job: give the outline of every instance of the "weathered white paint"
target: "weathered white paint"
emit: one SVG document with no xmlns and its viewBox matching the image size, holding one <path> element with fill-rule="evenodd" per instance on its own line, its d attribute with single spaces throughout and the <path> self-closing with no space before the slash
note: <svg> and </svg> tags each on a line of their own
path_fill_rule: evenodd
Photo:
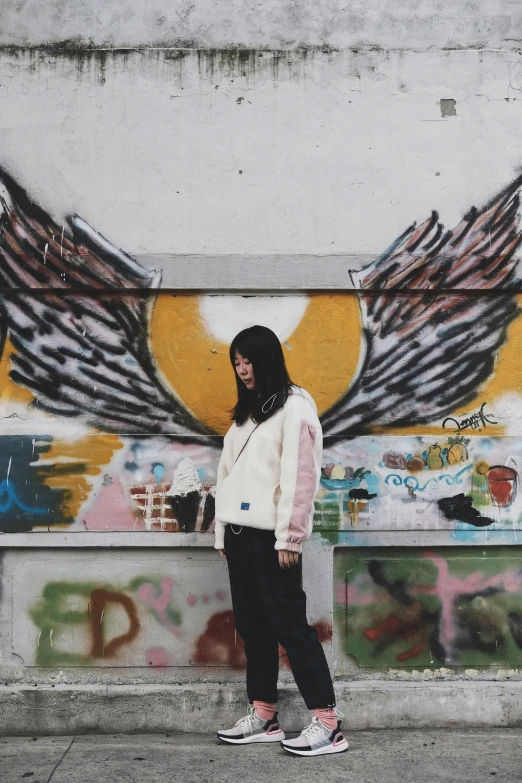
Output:
<svg viewBox="0 0 522 783">
<path fill-rule="evenodd" d="M 272 297 L 203 296 L 200 303 L 200 310 L 204 324 L 208 334 L 226 344 L 230 344 L 235 336 L 241 330 L 256 324 L 264 325 L 272 329 L 282 342 L 288 339 L 300 323 L 308 305 L 308 298 L 304 296 L 284 297 L 286 296 Z"/>
<path fill-rule="evenodd" d="M 160 0 L 143 3 L 96 0 L 75 0 L 65 6 L 58 0 L 43 5 L 37 0 L 29 0 L 22 4 L 10 0 L 3 6 L 1 43 L 17 45 L 77 39 L 100 45 L 141 46 L 192 41 L 202 46 L 217 47 L 230 45 L 280 47 L 299 44 L 341 47 L 380 46 L 389 48 L 468 47 L 516 47 L 520 41 L 522 19 L 519 5 L 509 0 L 457 0 L 451 4 L 426 2 L 390 4 L 387 0 L 375 0 L 340 3 L 335 0 L 324 0 L 320 3 L 271 0 L 263 3 L 241 0 L 212 2 L 208 0 L 177 0 L 168 4 Z M 67 45 L 73 49 L 79 41 L 70 40 Z"/>
<path fill-rule="evenodd" d="M 290 268 L 295 278 L 300 255 L 354 254 L 371 261 L 415 220 L 423 220 L 436 208 L 449 228 L 474 204 L 481 205 L 514 178 L 521 162 L 522 130 L 521 61 L 518 52 L 429 52 L 421 53 L 376 52 L 291 54 L 275 62 L 272 53 L 260 53 L 255 63 L 228 62 L 193 53 L 180 60 L 167 60 L 167 53 L 144 52 L 80 60 L 51 56 L 4 53 L 0 59 L 2 163 L 58 218 L 75 211 L 118 246 L 158 267 L 177 254 L 247 254 L 243 284 L 253 268 L 259 285 L 264 263 L 256 255 L 290 254 L 296 259 Z M 441 118 L 440 98 L 455 98 L 457 117 Z M 183 276 L 183 283 L 204 283 L 204 268 Z M 270 288 L 276 284 L 269 257 L 266 268 Z M 223 276 L 230 281 L 239 262 Z M 217 271 L 209 281 L 213 287 L 220 281 Z"/>
</svg>

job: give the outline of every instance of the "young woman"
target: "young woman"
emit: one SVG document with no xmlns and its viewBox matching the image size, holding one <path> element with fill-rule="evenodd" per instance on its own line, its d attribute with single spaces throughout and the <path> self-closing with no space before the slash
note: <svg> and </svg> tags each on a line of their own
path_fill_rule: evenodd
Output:
<svg viewBox="0 0 522 783">
<path fill-rule="evenodd" d="M 218 731 L 218 737 L 223 741 L 236 744 L 280 741 L 286 751 L 300 755 L 316 755 L 342 752 L 349 746 L 341 731 L 330 672 L 316 632 L 308 623 L 306 613 L 306 596 L 302 588 L 301 544 L 309 537 L 322 457 L 322 433 L 315 404 L 309 393 L 291 383 L 278 337 L 264 326 L 254 326 L 237 334 L 230 348 L 231 363 L 235 369 L 238 399 L 232 414 L 233 423 L 225 438 L 217 479 L 215 548 L 227 559 L 236 627 L 244 642 L 247 661 L 247 691 L 250 704 L 248 714 L 230 729 Z M 279 655 L 278 644 L 285 649 L 298 687 L 308 708 L 314 711 L 312 722 L 297 739 L 287 740 L 277 720 L 276 710 Z"/>
</svg>

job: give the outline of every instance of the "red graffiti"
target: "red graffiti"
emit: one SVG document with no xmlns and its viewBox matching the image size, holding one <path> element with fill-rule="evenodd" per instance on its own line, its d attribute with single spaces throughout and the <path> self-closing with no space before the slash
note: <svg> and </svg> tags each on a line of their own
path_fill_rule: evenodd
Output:
<svg viewBox="0 0 522 783">
<path fill-rule="evenodd" d="M 140 624 L 134 602 L 127 594 L 101 589 L 94 589 L 91 594 L 89 609 L 92 643 L 91 656 L 96 657 L 110 657 L 115 655 L 122 646 L 134 640 L 140 631 Z M 107 603 L 117 603 L 121 605 L 127 614 L 129 621 L 129 630 L 124 634 L 119 635 L 107 643 L 104 637 L 103 618 Z"/>
<path fill-rule="evenodd" d="M 409 650 L 401 654 L 397 655 L 397 662 L 404 662 L 410 659 L 415 657 L 423 651 L 426 646 L 422 644 L 418 644 Z"/>
<path fill-rule="evenodd" d="M 421 619 L 405 620 L 392 613 L 387 618 L 374 628 L 369 628 L 364 631 L 364 635 L 369 641 L 374 642 L 385 640 L 393 641 L 396 639 L 401 639 L 408 640 L 417 637 L 423 630 Z M 396 658 L 398 662 L 404 662 L 416 656 L 425 648 L 425 644 L 417 644 L 410 649 L 400 654 Z"/>
<path fill-rule="evenodd" d="M 201 665 L 227 665 L 237 669 L 242 668 L 246 665 L 246 660 L 243 642 L 236 630 L 232 611 L 228 610 L 216 614 L 211 617 L 203 634 L 198 638 L 194 655 L 194 663 Z M 332 638 L 332 626 L 325 621 L 320 621 L 313 626 L 317 632 L 321 643 L 328 641 Z M 280 665 L 289 667 L 287 655 L 283 647 L 279 644 Z"/>
<path fill-rule="evenodd" d="M 412 623 L 404 620 L 393 614 L 392 614 L 376 627 L 368 629 L 364 632 L 364 636 L 371 641 L 376 641 L 383 637 L 387 637 L 396 636 L 402 638 L 410 638 L 416 634 L 419 628 L 418 623 Z"/>
<path fill-rule="evenodd" d="M 243 642 L 236 629 L 232 610 L 227 610 L 215 614 L 210 618 L 203 634 L 198 638 L 194 655 L 194 663 L 201 665 L 226 665 L 238 669 L 246 665 Z"/>
</svg>

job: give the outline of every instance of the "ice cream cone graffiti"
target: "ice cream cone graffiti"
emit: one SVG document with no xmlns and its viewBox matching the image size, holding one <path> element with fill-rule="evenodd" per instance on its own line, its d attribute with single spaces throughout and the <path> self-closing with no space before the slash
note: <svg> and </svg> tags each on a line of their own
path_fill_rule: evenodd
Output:
<svg viewBox="0 0 522 783">
<path fill-rule="evenodd" d="M 350 520 L 352 527 L 359 527 L 359 512 L 365 508 L 367 504 L 366 501 L 360 501 L 355 499 L 347 502 L 347 507 Z"/>
<path fill-rule="evenodd" d="M 365 489 L 357 488 L 349 491 L 348 493 L 350 500 L 347 501 L 347 509 L 351 524 L 352 527 L 358 527 L 360 523 L 359 520 L 359 513 L 365 509 L 370 499 L 376 497 L 376 493 L 370 493 Z"/>
<path fill-rule="evenodd" d="M 171 505 L 179 525 L 184 532 L 191 532 L 195 531 L 203 487 L 197 471 L 191 458 L 184 458 L 178 465 L 174 473 L 172 484 L 167 494 L 167 498 Z"/>
</svg>

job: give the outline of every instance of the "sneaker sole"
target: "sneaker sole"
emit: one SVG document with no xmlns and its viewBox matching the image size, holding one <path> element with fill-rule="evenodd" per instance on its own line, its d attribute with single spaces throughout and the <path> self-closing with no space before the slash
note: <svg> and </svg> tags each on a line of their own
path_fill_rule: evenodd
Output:
<svg viewBox="0 0 522 783">
<path fill-rule="evenodd" d="M 304 751 L 294 748 L 286 746 L 282 743 L 282 748 L 286 751 L 293 754 L 303 756 L 309 756 L 333 754 L 345 752 L 349 749 L 349 744 L 346 740 L 343 742 L 336 746 L 331 745 L 323 747 L 310 751 Z"/>
<path fill-rule="evenodd" d="M 235 739 L 217 734 L 218 739 L 224 742 L 231 744 L 265 743 L 280 742 L 285 739 L 285 733 L 281 730 L 268 735 L 268 734 L 253 735 L 249 737 L 239 739 Z"/>
</svg>

